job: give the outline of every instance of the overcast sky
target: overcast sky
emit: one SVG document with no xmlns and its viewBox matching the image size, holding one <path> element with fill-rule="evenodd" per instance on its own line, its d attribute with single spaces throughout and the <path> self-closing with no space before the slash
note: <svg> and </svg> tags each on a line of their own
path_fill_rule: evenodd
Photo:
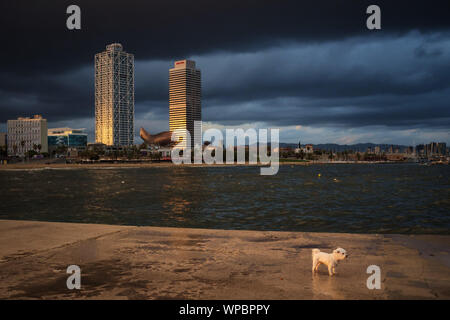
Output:
<svg viewBox="0 0 450 320">
<path fill-rule="evenodd" d="M 38 113 L 48 119 L 50 127 L 86 128 L 91 142 L 94 138 L 94 54 L 103 50 L 110 42 L 121 42 L 125 51 L 135 54 L 136 137 L 141 126 L 152 133 L 168 130 L 168 70 L 175 60 L 187 58 L 195 60 L 202 73 L 202 114 L 205 127 L 280 128 L 280 141 L 285 142 L 352 144 L 362 142 L 408 144 L 436 141 L 450 142 L 450 1 L 444 1 L 261 1 L 210 1 L 160 0 L 145 1 L 108 1 L 16 0 L 1 2 L 0 99 L 0 131 L 6 131 L 6 120 Z M 82 30 L 69 32 L 66 27 L 66 7 L 74 3 L 81 7 Z M 378 4 L 381 8 L 382 30 L 371 31 L 366 28 L 366 9 L 369 4 Z"/>
</svg>

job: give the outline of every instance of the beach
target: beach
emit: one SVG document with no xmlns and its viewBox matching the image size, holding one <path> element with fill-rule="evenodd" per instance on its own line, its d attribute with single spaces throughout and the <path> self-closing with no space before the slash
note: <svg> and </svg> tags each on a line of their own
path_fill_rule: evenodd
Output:
<svg viewBox="0 0 450 320">
<path fill-rule="evenodd" d="M 181 164 L 177 165 L 169 161 L 155 162 L 146 162 L 138 163 L 134 162 L 130 163 L 122 162 L 108 162 L 104 163 L 100 162 L 86 163 L 81 164 L 77 163 L 55 163 L 35 162 L 15 163 L 3 165 L 0 165 L 0 170 L 19 170 L 42 169 L 76 169 L 117 168 L 148 168 L 171 167 L 220 167 L 243 166 L 267 166 L 269 165 L 255 164 L 248 164 L 250 163 L 240 164 L 235 163 L 233 164 L 213 164 L 209 165 L 204 163 L 200 164 Z M 279 162 L 279 165 L 309 165 L 314 164 L 311 162 L 292 161 L 288 162 Z"/>
<path fill-rule="evenodd" d="M 144 227 L 92 224 L 0 220 L 0 299 L 450 299 L 450 260 L 449 251 L 450 235 L 398 235 L 257 231 L 154 227 Z M 311 270 L 311 251 L 313 247 L 329 253 L 338 246 L 346 249 L 350 258 L 338 265 L 336 276 L 330 277 L 323 265 L 319 270 L 319 274 L 313 276 Z M 81 269 L 81 290 L 69 290 L 65 284 L 69 275 L 65 272 L 69 265 L 78 265 Z M 366 272 L 368 265 L 378 265 L 381 270 L 381 289 L 369 290 L 365 284 L 369 276 Z"/>
<path fill-rule="evenodd" d="M 198 164 L 175 164 L 170 161 L 139 162 L 131 161 L 128 163 L 125 161 L 97 162 L 93 161 L 92 163 L 68 163 L 58 162 L 36 161 L 31 161 L 27 162 L 21 162 L 4 164 L 0 164 L 0 170 L 18 170 L 41 169 L 63 169 L 84 168 L 88 169 L 97 168 L 147 168 L 170 167 L 231 167 L 235 166 L 242 167 L 242 166 L 261 167 L 270 166 L 270 164 L 263 164 L 259 163 L 255 164 L 249 163 L 241 163 L 205 164 L 206 163 Z M 340 164 L 370 164 L 394 164 L 399 162 L 391 161 L 305 161 L 300 160 L 280 159 L 282 160 L 276 163 L 281 166 L 292 165 L 298 165 L 302 166 L 315 165 Z"/>
</svg>

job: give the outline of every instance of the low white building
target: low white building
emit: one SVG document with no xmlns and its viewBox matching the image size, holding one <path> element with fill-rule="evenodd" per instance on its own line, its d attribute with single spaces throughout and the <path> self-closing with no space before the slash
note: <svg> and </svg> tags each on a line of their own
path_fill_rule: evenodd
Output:
<svg viewBox="0 0 450 320">
<path fill-rule="evenodd" d="M 48 152 L 47 124 L 47 120 L 43 119 L 41 115 L 35 115 L 32 117 L 20 117 L 15 120 L 7 120 L 7 135 L 8 155 L 14 155 L 23 156 L 27 152 L 31 150 L 35 150 L 35 146 L 39 146 L 36 151 L 44 152 Z"/>
<path fill-rule="evenodd" d="M 159 150 L 160 153 L 162 157 L 163 158 L 171 158 L 171 151 L 172 149 L 168 147 L 162 147 L 163 148 L 159 148 L 158 152 Z"/>
<path fill-rule="evenodd" d="M 303 147 L 299 148 L 297 148 L 295 149 L 295 153 L 299 153 L 302 152 L 306 154 L 312 154 L 314 151 L 313 146 L 312 144 L 308 144 Z"/>
</svg>

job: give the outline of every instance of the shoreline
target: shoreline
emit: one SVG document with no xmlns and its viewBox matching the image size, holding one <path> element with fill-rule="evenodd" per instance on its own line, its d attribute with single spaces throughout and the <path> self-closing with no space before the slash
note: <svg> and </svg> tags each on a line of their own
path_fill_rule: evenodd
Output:
<svg viewBox="0 0 450 320">
<path fill-rule="evenodd" d="M 88 164 L 66 163 L 32 163 L 27 162 L 23 163 L 6 164 L 0 165 L 0 171 L 17 170 L 44 169 L 91 169 L 114 168 L 145 168 L 178 167 L 266 167 L 270 165 L 256 164 L 215 164 L 211 165 L 205 164 L 183 164 L 177 165 L 170 162 L 138 163 L 92 163 Z M 357 162 L 348 161 L 324 162 L 317 162 L 309 161 L 311 162 L 293 161 L 283 161 L 278 163 L 280 166 L 291 165 L 305 166 L 316 165 L 350 164 L 366 165 L 371 164 L 414 164 L 410 162 L 365 162 L 361 161 Z"/>
<path fill-rule="evenodd" d="M 70 223 L 6 220 L 0 220 L 0 299 L 256 299 L 450 299 L 450 236 L 437 235 L 359 234 L 201 229 L 123 226 Z M 344 247 L 350 255 L 349 259 L 338 265 L 336 277 L 329 277 L 324 266 L 315 277 L 311 273 L 311 248 L 317 248 L 330 253 L 335 247 Z M 66 267 L 73 264 L 79 265 L 82 271 L 82 289 L 71 291 L 66 288 Z M 367 277 L 366 268 L 373 263 L 381 268 L 381 290 L 369 290 L 366 286 Z"/>
</svg>

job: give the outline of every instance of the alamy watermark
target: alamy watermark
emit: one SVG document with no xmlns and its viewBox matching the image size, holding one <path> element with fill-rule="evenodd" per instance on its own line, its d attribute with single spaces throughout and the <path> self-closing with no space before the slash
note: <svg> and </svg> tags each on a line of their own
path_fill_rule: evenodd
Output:
<svg viewBox="0 0 450 320">
<path fill-rule="evenodd" d="M 80 30 L 81 28 L 81 10 L 79 6 L 75 5 L 69 5 L 66 10 L 66 14 L 70 14 L 67 19 L 66 22 L 66 27 L 70 30 Z"/>
<path fill-rule="evenodd" d="M 381 28 L 381 10 L 379 6 L 377 5 L 371 5 L 367 7 L 366 13 L 371 15 L 367 18 L 366 23 L 366 25 L 369 30 L 380 30 Z"/>
<path fill-rule="evenodd" d="M 223 144 L 224 138 L 221 130 L 213 128 L 206 130 L 203 134 L 203 140 L 212 142 L 205 147 L 202 142 L 201 123 L 196 121 L 194 127 L 194 135 L 193 140 L 188 130 L 174 130 L 172 133 L 172 140 L 178 143 L 171 149 L 171 159 L 174 164 L 205 164 L 209 165 L 218 164 L 259 164 L 264 166 L 260 168 L 260 175 L 276 175 L 279 169 L 279 129 L 258 129 L 250 128 L 246 130 L 242 129 L 225 129 L 226 145 Z"/>
<path fill-rule="evenodd" d="M 73 4 L 68 6 L 66 10 L 66 14 L 69 14 L 66 21 L 66 27 L 70 30 L 81 30 L 81 10 L 79 6 Z M 377 5 L 369 5 L 366 10 L 366 14 L 370 14 L 366 21 L 366 27 L 370 30 L 381 30 L 381 8 Z"/>
<path fill-rule="evenodd" d="M 67 267 L 66 273 L 71 274 L 67 279 L 66 281 L 66 285 L 69 290 L 77 289 L 77 290 L 81 289 L 81 270 L 79 266 L 75 265 L 71 265 Z"/>
<path fill-rule="evenodd" d="M 368 265 L 366 272 L 367 274 L 371 274 L 368 278 L 366 282 L 366 285 L 369 290 L 377 289 L 381 289 L 381 270 L 379 266 L 375 265 L 370 265 L 369 267 Z"/>
</svg>

